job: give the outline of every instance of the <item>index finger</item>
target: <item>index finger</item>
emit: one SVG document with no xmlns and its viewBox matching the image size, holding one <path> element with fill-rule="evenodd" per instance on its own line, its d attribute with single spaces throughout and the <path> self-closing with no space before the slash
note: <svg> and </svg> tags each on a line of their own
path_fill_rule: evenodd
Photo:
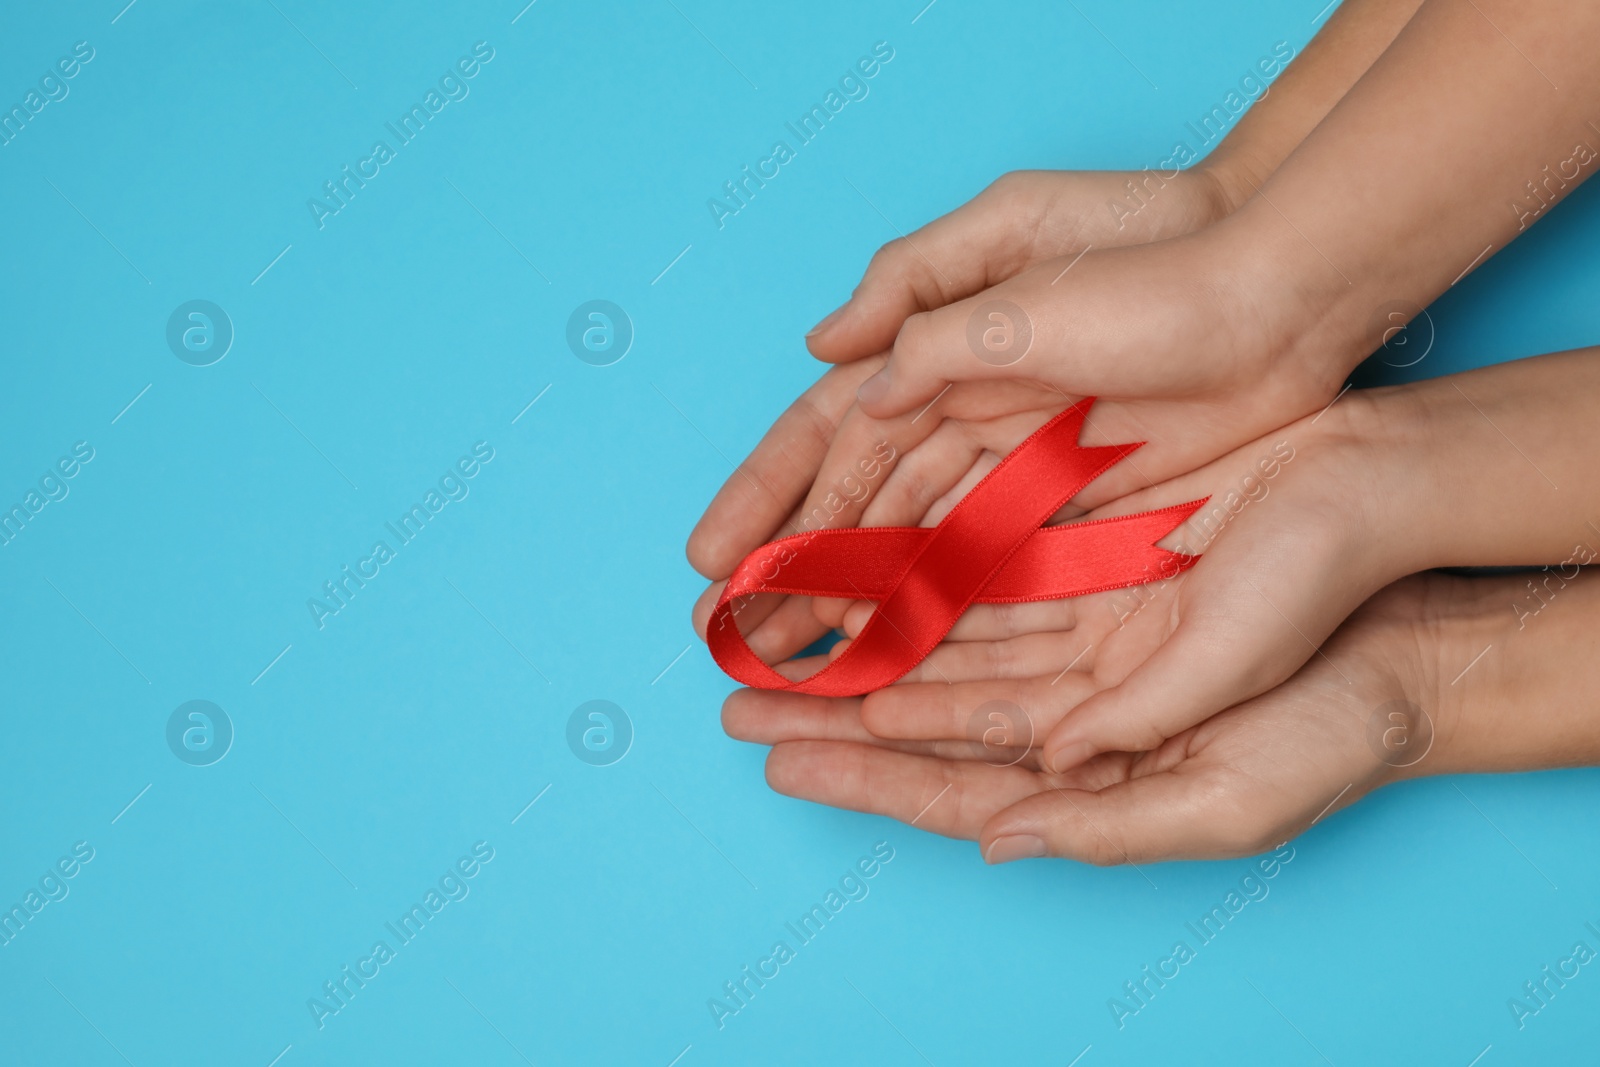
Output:
<svg viewBox="0 0 1600 1067">
<path fill-rule="evenodd" d="M 885 815 L 912 826 L 945 836 L 974 839 L 989 818 L 1035 793 L 1039 776 L 1020 767 L 995 767 L 982 763 L 948 760 L 887 750 L 875 745 L 849 741 L 793 740 L 775 744 L 768 757 L 765 774 L 770 787 L 784 795 L 858 812 Z"/>
<path fill-rule="evenodd" d="M 858 385 L 883 365 L 883 356 L 831 368 L 784 412 L 749 456 L 724 483 L 691 533 L 686 550 L 690 564 L 701 574 L 713 580 L 727 577 L 746 555 L 772 538 L 810 489 L 842 419 L 853 404 Z"/>
</svg>

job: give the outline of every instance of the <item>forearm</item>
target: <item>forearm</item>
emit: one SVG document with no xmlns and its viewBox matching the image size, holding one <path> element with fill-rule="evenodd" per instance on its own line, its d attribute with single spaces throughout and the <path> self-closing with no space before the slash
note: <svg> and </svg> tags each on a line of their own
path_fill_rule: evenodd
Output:
<svg viewBox="0 0 1600 1067">
<path fill-rule="evenodd" d="M 1420 6 L 1422 0 L 1345 0 L 1311 41 L 1207 157 L 1192 169 L 1212 179 L 1229 210 L 1243 204 L 1327 115 L 1385 51 Z"/>
<path fill-rule="evenodd" d="M 1226 222 L 1234 251 L 1250 260 L 1263 292 L 1295 311 L 1285 327 L 1289 352 L 1335 383 L 1377 345 L 1370 325 L 1379 309 L 1397 300 L 1421 308 L 1512 238 L 1588 176 L 1595 166 L 1600 70 L 1591 53 L 1600 39 L 1600 6 L 1586 0 L 1427 0 L 1386 51 L 1251 199 Z"/>
<path fill-rule="evenodd" d="M 1352 422 L 1374 441 L 1350 441 L 1351 467 L 1373 471 L 1368 501 L 1370 530 L 1389 559 L 1392 577 L 1434 567 L 1484 565 L 1582 565 L 1600 557 L 1600 489 L 1600 367 L 1600 349 L 1584 349 L 1526 359 L 1438 379 L 1351 396 L 1365 414 Z"/>
<path fill-rule="evenodd" d="M 1034 229 L 1044 233 L 1061 230 L 1044 246 L 1076 252 L 1087 245 L 1102 248 L 1163 240 L 1195 232 L 1222 219 L 1243 205 L 1385 51 L 1423 0 L 1345 0 L 1314 38 L 1282 68 L 1278 56 L 1264 56 L 1250 73 L 1270 85 L 1203 159 L 1184 170 L 1165 171 L 1155 178 L 1147 172 L 1083 172 L 1075 178 L 1084 183 L 1106 178 L 1110 212 L 1057 218 L 1046 212 Z M 1181 165 L 1189 148 L 1180 145 L 1166 166 Z M 1164 203 L 1166 211 L 1144 211 L 1146 202 Z"/>
</svg>

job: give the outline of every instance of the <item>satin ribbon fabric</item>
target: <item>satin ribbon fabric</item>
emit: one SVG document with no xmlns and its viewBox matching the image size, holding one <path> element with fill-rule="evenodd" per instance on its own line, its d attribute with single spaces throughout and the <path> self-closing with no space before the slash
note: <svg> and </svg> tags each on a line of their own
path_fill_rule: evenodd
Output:
<svg viewBox="0 0 1600 1067">
<path fill-rule="evenodd" d="M 1016 448 L 934 528 L 857 528 L 813 531 L 779 539 L 750 554 L 732 574 L 708 622 L 708 641 L 713 656 L 725 672 L 746 686 L 824 696 L 858 696 L 883 687 L 905 675 L 933 650 L 971 603 L 1019 602 L 1073 597 L 1169 578 L 1192 565 L 1199 557 L 1160 549 L 1154 544 L 1187 519 L 1204 501 L 1196 501 L 1152 512 L 1046 528 L 1041 525 L 1086 486 L 1143 443 L 1082 448 L 1076 441 L 1095 398 L 1088 398 L 1062 412 Z M 763 592 L 870 600 L 878 604 L 868 623 L 843 654 L 814 675 L 793 683 L 756 657 L 735 625 L 735 599 Z"/>
</svg>

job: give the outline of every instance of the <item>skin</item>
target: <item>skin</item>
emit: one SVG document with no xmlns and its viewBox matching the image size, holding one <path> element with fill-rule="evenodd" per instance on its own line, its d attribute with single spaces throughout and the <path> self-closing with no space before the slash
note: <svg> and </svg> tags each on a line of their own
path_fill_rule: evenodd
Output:
<svg viewBox="0 0 1600 1067">
<path fill-rule="evenodd" d="M 1428 769 L 1510 769 L 1497 732 L 1472 729 L 1522 702 L 1524 717 L 1589 691 L 1587 672 L 1526 652 L 1521 689 L 1499 692 L 1490 708 L 1456 707 L 1437 684 L 1445 651 L 1471 665 L 1482 634 L 1567 616 L 1593 595 L 1567 596 L 1557 614 L 1551 586 L 1430 578 L 1385 585 L 1410 570 L 1451 563 L 1570 563 L 1598 489 L 1572 439 L 1595 421 L 1570 379 L 1596 361 L 1591 353 L 1553 357 L 1522 377 L 1448 381 L 1459 400 L 1418 390 L 1358 399 L 1289 427 L 1321 446 L 1274 488 L 1279 527 L 1247 509 L 1189 577 L 1160 585 L 1094 649 L 1079 608 L 980 612 L 908 682 L 860 700 L 807 705 L 793 694 L 735 693 L 724 713 L 730 733 L 775 743 L 768 776 L 777 789 L 981 839 L 991 861 L 1048 853 L 1100 861 L 1254 851 L 1311 811 L 1302 788 L 1333 767 L 1345 804 L 1398 773 L 1363 742 L 1379 769 L 1363 778 L 1351 756 L 1354 725 L 1395 699 L 1434 700 L 1441 756 Z M 1032 266 L 985 292 L 906 319 L 886 357 L 866 355 L 855 408 L 839 415 L 812 492 L 849 468 L 858 444 L 889 429 L 912 435 L 896 471 L 853 505 L 855 518 L 924 506 L 935 516 L 1001 453 L 1076 395 L 1103 395 L 1084 443 L 1149 439 L 1127 473 L 1103 479 L 1076 503 L 1098 515 L 1193 497 L 1207 483 L 1234 485 L 1250 436 L 1331 404 L 1346 373 L 1396 322 L 1394 305 L 1421 307 L 1527 226 L 1593 169 L 1587 107 L 1600 89 L 1600 69 L 1585 63 L 1584 44 L 1600 32 L 1600 10 L 1572 3 L 1428 2 L 1323 122 L 1239 210 L 1199 232 Z M 916 698 L 916 686 L 1019 700 L 1027 743 L 995 768 L 962 707 Z M 1020 307 L 1034 334 L 1025 358 L 1002 366 L 968 348 L 966 327 L 983 302 L 1003 298 Z M 1516 743 L 1524 767 L 1593 760 L 1593 727 L 1556 714 L 1567 730 Z M 819 622 L 839 617 L 856 630 L 865 608 L 813 604 Z M 1458 607 L 1486 589 L 1499 599 L 1498 622 Z M 1283 746 L 1236 738 L 1259 724 L 1283 727 Z M 1279 793 L 1274 822 L 1263 823 L 1264 794 L 1239 781 Z M 1582 649 L 1582 626 L 1561 628 L 1568 657 Z M 1266 750 L 1293 773 L 1276 777 L 1251 754 Z M 788 640 L 807 632 L 796 614 Z M 933 456 L 910 462 L 925 441 Z"/>
<path fill-rule="evenodd" d="M 1235 211 L 1339 101 L 1387 47 L 1416 10 L 1422 0 L 1348 0 L 1202 163 L 1175 175 L 1162 171 L 1157 180 L 1137 171 L 1079 172 L 1020 172 L 1008 174 L 963 208 L 880 250 L 851 299 L 806 334 L 811 352 L 827 362 L 846 362 L 890 349 L 905 319 L 970 296 L 1038 264 L 1077 255 L 1087 249 L 1145 244 L 1196 232 Z M 1129 213 L 1129 183 L 1139 207 Z"/>
<path fill-rule="evenodd" d="M 1600 664 L 1592 654 L 1592 633 L 1600 618 L 1600 586 L 1584 575 L 1564 585 L 1533 619 L 1520 620 L 1510 607 L 1527 597 L 1524 577 L 1469 579 L 1435 573 L 1406 578 L 1367 601 L 1289 682 L 1180 733 L 1148 753 L 1106 753 L 1061 774 L 1042 769 L 1036 749 L 1013 749 L 967 740 L 940 743 L 885 740 L 865 727 L 861 700 L 834 700 L 752 690 L 737 691 L 724 707 L 723 726 L 735 738 L 772 746 L 766 776 L 775 791 L 832 806 L 885 815 L 936 833 L 978 841 L 987 863 L 1051 855 L 1102 865 L 1251 855 L 1266 850 L 1385 784 L 1410 777 L 1590 765 L 1600 760 L 1600 721 L 1586 711 L 1586 697 L 1600 687 Z"/>
<path fill-rule="evenodd" d="M 1263 437 L 1203 469 L 1096 510 L 1091 519 L 1144 511 L 1209 496 L 1212 501 L 1162 545 L 1205 555 L 1190 572 L 1145 586 L 1062 601 L 970 607 L 942 646 L 896 684 L 864 698 L 859 718 L 876 737 L 895 740 L 962 740 L 974 710 L 995 699 L 1015 704 L 1026 715 L 1042 766 L 1063 772 L 1110 751 L 1150 751 L 1218 712 L 1265 693 L 1321 654 L 1318 646 L 1368 597 L 1406 575 L 1433 568 L 1472 565 L 1553 565 L 1566 572 L 1600 557 L 1600 473 L 1590 459 L 1600 448 L 1600 349 L 1532 358 L 1409 386 L 1353 393 L 1320 414 Z M 872 606 L 858 603 L 844 616 L 846 634 L 860 633 Z M 1550 589 L 1528 590 L 1523 612 L 1535 611 Z M 795 678 L 815 668 L 802 660 L 787 667 Z"/>
<path fill-rule="evenodd" d="M 886 418 L 928 403 L 950 382 L 1012 376 L 1052 384 L 1066 392 L 1120 397 L 1205 396 L 1225 382 L 1240 413 L 1251 409 L 1241 399 L 1274 385 L 1287 394 L 1301 393 L 1303 380 L 1319 381 L 1327 396 L 1369 350 L 1373 313 L 1396 299 L 1424 305 L 1528 225 L 1528 211 L 1511 206 L 1524 190 L 1600 131 L 1590 124 L 1600 92 L 1600 69 L 1591 60 L 1590 43 L 1600 37 L 1600 8 L 1574 0 L 1510 3 L 1505 0 L 1429 0 L 1320 124 L 1238 211 L 1201 234 L 1085 258 L 1057 282 L 1057 264 L 1043 264 L 981 294 L 983 300 L 1010 299 L 1033 320 L 1035 358 L 999 367 L 973 356 L 965 326 L 979 303 L 971 298 L 905 321 L 886 365 L 857 391 L 865 412 Z M 1548 197 L 1566 195 L 1593 171 L 1592 155 L 1553 180 Z"/>
<path fill-rule="evenodd" d="M 944 306 L 1042 265 L 1070 262 L 1086 251 L 1142 245 L 1198 232 L 1230 215 L 1326 115 L 1386 48 L 1414 12 L 1420 0 L 1346 0 L 1312 41 L 1203 162 L 1185 171 L 1150 178 L 1138 172 L 1022 172 L 1005 175 L 970 203 L 878 252 L 850 301 L 813 328 L 806 341 L 817 358 L 840 364 L 797 400 L 718 494 L 688 541 L 690 563 L 710 579 L 723 580 L 744 556 L 774 536 L 801 531 L 803 516 L 820 512 L 832 526 L 917 521 L 933 498 L 863 516 L 864 502 L 843 485 L 880 441 L 893 441 L 901 451 L 922 442 L 948 417 L 972 426 L 995 414 L 1007 421 L 973 448 L 946 431 L 918 464 L 935 454 L 968 467 L 989 442 L 1004 451 L 1008 431 L 1019 440 L 1066 402 L 1056 390 L 1017 386 L 1010 398 L 979 395 L 972 407 L 947 397 L 936 417 L 874 419 L 853 407 L 857 388 L 882 366 L 907 319 Z M 805 601 L 758 597 L 738 617 L 757 655 L 780 661 L 837 624 L 845 605 L 825 606 L 821 623 Z M 700 634 L 721 587 L 718 583 L 701 599 L 694 616 Z M 1110 205 L 1127 202 L 1128 183 L 1138 183 L 1145 204 L 1131 215 Z M 827 505 L 830 493 L 843 504 L 837 512 Z M 818 476 L 826 458 L 832 462 L 828 476 Z"/>
<path fill-rule="evenodd" d="M 809 340 L 820 357 L 841 362 L 778 425 L 710 508 L 690 541 L 690 561 L 713 578 L 799 515 L 824 505 L 875 441 L 891 440 L 903 456 L 927 441 L 933 446 L 913 469 L 920 491 L 878 508 L 871 521 L 905 523 L 1009 448 L 1072 398 L 1101 395 L 1084 442 L 1149 441 L 1133 460 L 1091 486 L 1077 503 L 1087 509 L 1204 465 L 1260 434 L 1326 406 L 1347 374 L 1393 327 L 1530 223 L 1512 204 L 1547 164 L 1560 168 L 1578 139 L 1593 137 L 1586 103 L 1600 95 L 1600 67 L 1588 62 L 1584 44 L 1600 32 L 1600 8 L 1553 0 L 1532 4 L 1430 0 L 1244 205 L 1208 227 L 1151 243 L 1093 248 L 1031 262 L 978 240 L 965 258 L 992 257 L 1000 266 L 966 275 L 968 285 L 1020 267 L 999 285 L 903 320 L 887 355 L 871 353 L 889 328 L 853 326 L 859 316 L 891 323 L 896 313 L 932 299 L 908 262 L 961 259 L 962 243 L 933 237 L 876 262 L 846 311 Z M 803 604 L 773 601 L 744 614 L 754 649 L 768 659 L 790 655 L 843 617 L 842 603 Z M 1020 361 L 1003 367 L 979 359 L 967 344 L 967 323 L 984 303 L 996 298 L 1017 304 L 1033 325 L 1032 345 Z M 862 521 L 871 494 L 831 512 L 835 526 Z M 1594 168 L 1587 165 L 1542 193 L 1550 203 L 1569 192 Z M 1012 387 L 1006 396 L 946 385 L 998 382 Z M 917 299 L 875 296 L 898 284 Z M 1251 115 L 1280 98 L 1276 88 Z M 1158 193 L 1141 215 L 1163 204 Z"/>
</svg>

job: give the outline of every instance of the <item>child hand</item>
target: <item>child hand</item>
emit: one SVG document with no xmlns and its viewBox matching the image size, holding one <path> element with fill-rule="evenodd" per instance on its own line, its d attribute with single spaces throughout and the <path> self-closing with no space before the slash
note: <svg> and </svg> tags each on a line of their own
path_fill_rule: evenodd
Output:
<svg viewBox="0 0 1600 1067">
<path fill-rule="evenodd" d="M 1043 738 L 1045 765 L 1063 771 L 1102 752 L 1146 750 L 1217 712 L 1264 692 L 1293 674 L 1362 599 L 1403 575 L 1438 566 L 1547 563 L 1567 570 L 1596 559 L 1600 530 L 1588 525 L 1587 503 L 1600 497 L 1600 476 L 1587 459 L 1600 445 L 1600 361 L 1592 351 L 1545 356 L 1396 389 L 1351 393 L 1322 413 L 1275 432 L 1194 473 L 1115 502 L 1090 517 L 1140 512 L 1209 496 L 1211 501 L 1163 545 L 1205 556 L 1178 579 L 1071 601 L 969 607 L 948 640 L 899 684 L 867 697 L 862 717 L 878 736 L 930 740 L 950 737 L 951 724 L 996 693 L 1025 707 Z M 911 471 L 916 452 L 906 455 L 868 510 L 906 498 L 894 479 Z M 857 603 L 843 616 L 847 634 L 859 633 L 872 608 Z M 926 518 L 934 521 L 946 498 Z"/>
<path fill-rule="evenodd" d="M 1383 510 L 1366 502 L 1398 499 L 1406 488 L 1402 470 L 1385 482 L 1382 465 L 1371 463 L 1377 418 L 1365 397 L 1355 395 L 1323 415 L 1262 438 L 1201 470 L 1090 513 L 1090 519 L 1136 513 L 1210 496 L 1210 501 L 1161 545 L 1204 556 L 1191 571 L 1171 576 L 1152 573 L 1150 584 L 1066 600 L 971 606 L 939 647 L 895 685 L 866 697 L 860 713 L 865 726 L 880 738 L 926 741 L 962 739 L 972 710 L 996 698 L 1014 703 L 1026 715 L 1044 767 L 1065 771 L 1104 751 L 1152 751 L 1168 738 L 1290 677 L 1365 597 L 1407 570 L 1407 562 L 1391 563 L 1377 534 Z M 851 639 L 866 625 L 874 606 L 855 601 L 844 614 L 843 627 Z M 900 498 L 892 476 L 873 508 Z M 848 638 L 829 652 L 836 658 L 849 646 Z M 943 500 L 926 519 L 936 522 Z"/>
</svg>

